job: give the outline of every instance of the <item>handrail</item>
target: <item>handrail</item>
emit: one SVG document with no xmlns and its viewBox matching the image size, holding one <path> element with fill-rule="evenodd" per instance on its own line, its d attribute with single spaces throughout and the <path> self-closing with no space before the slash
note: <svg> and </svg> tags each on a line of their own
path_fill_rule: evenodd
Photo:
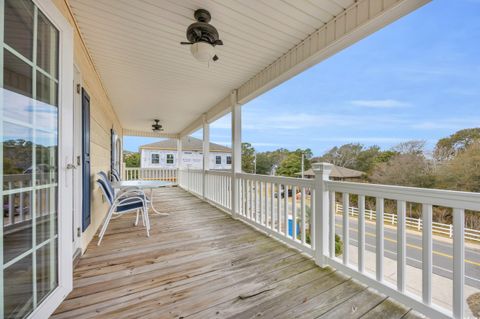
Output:
<svg viewBox="0 0 480 319">
<path fill-rule="evenodd" d="M 333 191 L 341 193 L 352 193 L 366 196 L 386 198 L 396 200 L 402 200 L 419 203 L 429 203 L 427 204 L 449 207 L 459 207 L 470 210 L 480 210 L 480 193 L 433 189 L 398 186 L 350 182 L 334 181 L 329 180 L 325 182 L 329 191 Z"/>
</svg>

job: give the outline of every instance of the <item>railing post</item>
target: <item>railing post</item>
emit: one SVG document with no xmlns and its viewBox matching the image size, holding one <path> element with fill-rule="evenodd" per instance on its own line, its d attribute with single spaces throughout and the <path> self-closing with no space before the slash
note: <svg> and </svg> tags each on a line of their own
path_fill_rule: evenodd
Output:
<svg viewBox="0 0 480 319">
<path fill-rule="evenodd" d="M 177 184 L 180 185 L 180 175 L 181 173 L 180 172 L 182 168 L 183 160 L 183 149 L 182 138 L 180 135 L 177 140 L 177 152 L 176 165 L 176 169 L 174 172 L 175 175 L 174 178 Z"/>
<path fill-rule="evenodd" d="M 209 129 L 209 124 L 207 121 L 206 114 L 204 114 L 203 117 L 203 160 L 202 181 L 202 196 L 204 200 L 206 199 L 206 195 L 207 181 L 206 171 L 209 170 L 209 164 L 210 160 L 209 151 L 210 141 L 209 143 L 210 138 Z"/>
<path fill-rule="evenodd" d="M 232 153 L 231 160 L 232 158 L 231 167 L 232 174 L 231 177 L 231 214 L 233 218 L 236 218 L 237 210 L 239 206 L 239 186 L 236 175 L 237 173 L 241 173 L 241 128 L 241 105 L 237 101 L 237 90 L 232 91 L 230 96 L 231 110 L 231 115 Z"/>
<path fill-rule="evenodd" d="M 328 181 L 333 165 L 328 163 L 314 163 L 313 168 L 315 175 L 315 230 L 315 263 L 321 267 L 327 266 L 326 257 L 329 253 L 329 244 L 328 240 L 329 236 L 329 192 L 324 181 Z"/>
</svg>

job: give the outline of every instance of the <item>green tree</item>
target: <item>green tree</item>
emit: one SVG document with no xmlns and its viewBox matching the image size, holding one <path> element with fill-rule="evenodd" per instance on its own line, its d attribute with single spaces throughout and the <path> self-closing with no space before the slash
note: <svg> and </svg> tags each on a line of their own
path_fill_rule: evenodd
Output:
<svg viewBox="0 0 480 319">
<path fill-rule="evenodd" d="M 447 162 L 440 166 L 436 173 L 436 186 L 440 188 L 455 190 L 474 192 L 480 192 L 480 143 L 478 142 L 465 147 L 466 149 Z"/>
<path fill-rule="evenodd" d="M 380 163 L 375 166 L 370 176 L 372 182 L 381 184 L 394 185 L 417 187 L 433 187 L 435 179 L 430 163 L 423 154 L 397 154 L 391 158 L 388 162 Z"/>
<path fill-rule="evenodd" d="M 124 162 L 127 168 L 128 167 L 140 167 L 140 162 L 141 158 L 139 153 L 135 152 L 127 154 L 124 155 Z"/>
<path fill-rule="evenodd" d="M 281 148 L 274 151 L 269 151 L 265 152 L 257 153 L 257 157 L 256 174 L 271 174 L 274 167 L 278 167 L 283 160 L 291 153 L 288 149 Z"/>
<path fill-rule="evenodd" d="M 254 173 L 255 150 L 256 149 L 249 143 L 242 143 L 242 171 L 248 173 Z"/>
<path fill-rule="evenodd" d="M 358 157 L 363 150 L 363 145 L 358 143 L 352 143 L 348 144 L 345 144 L 339 147 L 336 146 L 328 151 L 322 156 L 313 160 L 316 162 L 327 162 L 338 166 L 356 169 L 357 165 Z"/>
<path fill-rule="evenodd" d="M 304 160 L 304 170 L 311 168 L 311 161 L 312 153 L 310 149 L 301 150 L 303 149 L 298 149 L 295 151 L 290 153 L 280 164 L 276 172 L 278 176 L 279 175 L 283 176 L 296 177 L 301 170 L 301 166 L 302 154 L 303 153 L 305 157 Z"/>
<path fill-rule="evenodd" d="M 436 160 L 441 161 L 452 159 L 456 155 L 460 152 L 465 150 L 469 146 L 480 140 L 480 128 L 470 128 L 458 131 L 448 137 L 440 139 L 437 143 L 434 150 L 434 156 Z"/>
</svg>

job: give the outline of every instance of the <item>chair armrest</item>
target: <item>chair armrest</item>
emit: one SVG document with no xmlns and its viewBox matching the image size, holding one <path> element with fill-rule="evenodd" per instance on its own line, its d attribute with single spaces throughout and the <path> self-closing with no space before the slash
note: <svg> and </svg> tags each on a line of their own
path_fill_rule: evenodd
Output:
<svg viewBox="0 0 480 319">
<path fill-rule="evenodd" d="M 124 188 L 119 191 L 118 191 L 116 196 L 118 197 L 122 195 L 127 192 L 134 191 L 139 191 L 143 192 L 144 191 L 140 188 L 135 186 L 132 186 Z"/>
<path fill-rule="evenodd" d="M 145 206 L 145 199 L 140 196 L 130 196 L 128 197 L 120 198 L 116 198 L 114 202 L 115 207 L 116 206 L 124 204 L 126 202 L 132 201 L 132 199 L 138 200 L 142 202 Z M 133 201 L 134 204 L 137 201 Z M 128 204 L 127 202 L 126 204 Z"/>
<path fill-rule="evenodd" d="M 143 190 L 141 189 L 124 189 L 116 195 L 114 201 L 117 201 L 126 198 L 131 198 L 136 196 L 138 197 L 142 197 L 146 198 L 146 196 Z"/>
</svg>

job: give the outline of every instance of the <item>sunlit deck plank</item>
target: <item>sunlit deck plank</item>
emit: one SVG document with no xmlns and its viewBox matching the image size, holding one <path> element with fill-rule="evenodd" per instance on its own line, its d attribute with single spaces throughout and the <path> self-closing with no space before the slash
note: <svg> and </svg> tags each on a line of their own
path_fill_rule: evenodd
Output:
<svg viewBox="0 0 480 319">
<path fill-rule="evenodd" d="M 271 318 L 290 318 L 295 316 L 307 318 L 326 317 L 341 314 L 354 314 L 358 308 L 358 314 L 374 314 L 380 312 L 394 316 L 409 312 L 404 307 L 387 302 L 386 298 L 330 268 L 320 269 L 310 259 L 240 222 L 234 220 L 224 213 L 178 188 L 159 190 L 155 197 L 159 211 L 172 213 L 167 218 L 151 214 L 151 238 L 146 238 L 144 228 L 132 226 L 134 215 L 123 217 L 113 220 L 101 246 L 96 246 L 96 239 L 92 242 L 74 271 L 74 290 L 56 311 L 53 318 L 223 318 L 231 317 L 242 318 L 262 317 Z"/>
</svg>

